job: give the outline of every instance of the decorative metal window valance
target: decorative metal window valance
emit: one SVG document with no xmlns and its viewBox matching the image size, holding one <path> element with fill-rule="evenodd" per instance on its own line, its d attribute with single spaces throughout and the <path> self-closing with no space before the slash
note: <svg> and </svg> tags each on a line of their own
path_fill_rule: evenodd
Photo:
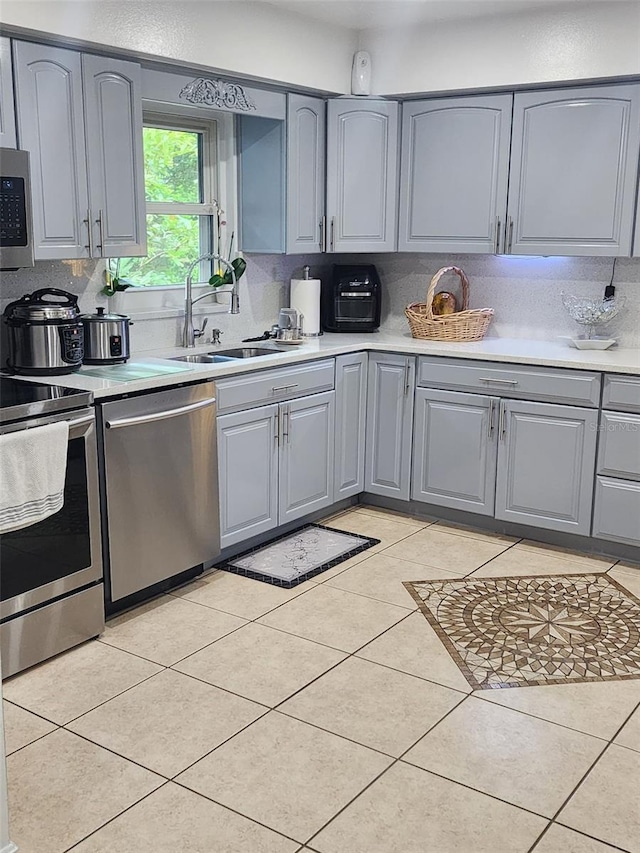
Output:
<svg viewBox="0 0 640 853">
<path fill-rule="evenodd" d="M 182 88 L 179 94 L 179 98 L 195 104 L 241 111 L 249 111 L 256 110 L 256 105 L 245 91 L 243 87 L 237 84 L 224 81 L 202 78 L 196 78 Z"/>
</svg>

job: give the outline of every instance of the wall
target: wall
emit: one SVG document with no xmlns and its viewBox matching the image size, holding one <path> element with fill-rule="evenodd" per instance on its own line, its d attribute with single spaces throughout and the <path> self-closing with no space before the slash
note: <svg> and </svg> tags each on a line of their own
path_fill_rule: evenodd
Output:
<svg viewBox="0 0 640 853">
<path fill-rule="evenodd" d="M 607 0 L 609 2 L 560 4 L 553 8 L 488 17 L 418 25 L 404 28 L 360 31 L 360 47 L 371 52 L 373 92 L 384 94 L 402 94 L 504 87 L 627 75 L 640 75 L 640 4 L 635 0 Z"/>
<path fill-rule="evenodd" d="M 3 0 L 0 9 L 0 21 L 5 24 L 124 50 L 251 77 L 339 93 L 350 92 L 351 63 L 357 40 L 355 32 L 306 18 L 267 4 L 242 0 L 197 2 L 193 0 L 175 2 L 140 0 Z"/>
<path fill-rule="evenodd" d="M 308 262 L 313 274 L 325 279 L 330 276 L 332 263 L 375 263 L 383 285 L 382 331 L 409 334 L 404 309 L 410 302 L 423 301 L 430 278 L 440 267 L 452 264 L 462 267 L 469 277 L 471 285 L 471 307 L 494 307 L 496 314 L 489 331 L 489 336 L 554 340 L 560 336 L 573 336 L 581 331 L 564 310 L 560 297 L 561 291 L 589 297 L 601 297 L 611 277 L 613 258 L 528 258 L 469 255 L 399 254 L 312 256 L 247 255 L 247 270 L 240 282 L 241 315 L 229 315 L 224 304 L 196 308 L 209 317 L 208 338 L 210 328 L 218 327 L 224 332 L 223 343 L 230 344 L 244 338 L 259 335 L 277 321 L 279 308 L 288 304 L 288 282 Z M 1 310 L 13 299 L 41 287 L 57 287 L 79 294 L 81 311 L 92 313 L 97 305 L 107 305 L 107 299 L 97 294 L 103 284 L 103 262 L 86 262 L 80 276 L 74 277 L 70 266 L 62 262 L 37 262 L 34 269 L 2 274 Z M 640 348 L 640 259 L 618 258 L 615 271 L 616 295 L 625 298 L 625 310 L 606 329 L 622 346 Z M 131 329 L 131 344 L 134 357 L 146 351 L 173 347 L 180 344 L 182 321 L 179 316 L 160 319 L 136 319 Z M 458 278 L 443 279 L 440 288 L 458 289 Z M 133 301 L 124 301 L 124 310 L 131 313 Z"/>
</svg>

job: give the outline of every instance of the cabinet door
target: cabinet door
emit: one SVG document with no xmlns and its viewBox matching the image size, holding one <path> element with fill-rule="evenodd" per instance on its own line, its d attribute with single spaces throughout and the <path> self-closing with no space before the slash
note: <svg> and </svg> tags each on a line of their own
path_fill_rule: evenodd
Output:
<svg viewBox="0 0 640 853">
<path fill-rule="evenodd" d="M 285 121 L 250 115 L 237 115 L 238 187 L 240 238 L 239 247 L 242 251 L 260 253 L 285 253 L 285 198 Z"/>
<path fill-rule="evenodd" d="M 221 547 L 224 548 L 274 528 L 278 523 L 278 440 L 279 410 L 277 404 L 219 417 L 217 421 L 221 535 Z"/>
<path fill-rule="evenodd" d="M 454 98 L 403 103 L 399 240 L 399 251 L 498 253 L 506 209 L 512 103 L 512 95 Z"/>
<path fill-rule="evenodd" d="M 34 243 L 35 260 L 86 258 L 90 257 L 88 229 L 88 198 L 81 71 L 81 55 L 76 52 L 37 44 L 15 41 L 14 46 L 14 71 L 16 88 L 17 121 L 20 147 L 30 152 Z"/>
<path fill-rule="evenodd" d="M 492 516 L 494 512 L 497 444 L 497 426 L 498 398 L 419 388 L 416 392 L 413 452 L 412 499 Z"/>
<path fill-rule="evenodd" d="M 549 529 L 589 535 L 593 495 L 598 410 L 547 404 L 502 400 L 500 407 L 496 499 L 496 518 Z"/>
<path fill-rule="evenodd" d="M 305 253 L 310 254 L 324 251 L 324 230 L 326 104 L 322 99 L 292 94 L 288 94 L 287 120 L 287 254 Z"/>
<path fill-rule="evenodd" d="M 368 381 L 365 491 L 408 501 L 410 496 L 411 451 L 415 369 L 415 358 L 398 355 L 371 354 L 369 358 Z"/>
<path fill-rule="evenodd" d="M 335 479 L 334 500 L 337 501 L 364 491 L 365 443 L 366 425 L 367 353 L 358 354 L 339 356 L 336 360 L 336 405 L 335 454 Z"/>
<path fill-rule="evenodd" d="M 104 257 L 137 256 L 146 254 L 146 236 L 141 87 L 141 67 L 136 63 L 83 54 L 82 60 L 90 204 L 92 219 L 94 255 Z"/>
<path fill-rule="evenodd" d="M 611 477 L 618 477 L 640 481 L 640 415 L 602 411 L 601 415 L 599 448 L 598 453 L 598 473 Z M 640 535 L 640 515 L 637 520 Z"/>
<path fill-rule="evenodd" d="M 640 139 L 640 84 L 620 84 L 611 86 L 515 94 L 508 210 L 510 219 L 507 251 L 517 254 L 562 255 L 630 255 Z"/>
<path fill-rule="evenodd" d="M 398 106 L 395 102 L 367 100 L 336 99 L 328 102 L 327 167 L 327 214 L 329 226 L 329 250 L 333 252 L 377 252 L 394 251 L 396 247 L 397 199 Z"/>
<path fill-rule="evenodd" d="M 638 194 L 636 202 L 636 221 L 635 234 L 633 242 L 633 257 L 640 257 L 640 183 L 638 189 Z"/>
<path fill-rule="evenodd" d="M 17 148 L 13 86 L 11 48 L 10 39 L 0 36 L 0 147 L 11 148 Z"/>
<path fill-rule="evenodd" d="M 283 524 L 330 505 L 333 501 L 334 419 L 335 392 L 331 391 L 281 404 L 280 499 L 279 523 Z"/>
</svg>

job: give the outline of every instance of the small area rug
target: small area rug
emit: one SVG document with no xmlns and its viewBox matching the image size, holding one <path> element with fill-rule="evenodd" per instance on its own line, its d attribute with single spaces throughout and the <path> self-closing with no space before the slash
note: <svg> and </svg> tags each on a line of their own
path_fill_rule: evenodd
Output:
<svg viewBox="0 0 640 853">
<path fill-rule="evenodd" d="M 640 678 L 640 600 L 607 574 L 588 574 L 456 579 L 410 582 L 404 584 L 471 686 L 473 690 Z"/>
<path fill-rule="evenodd" d="M 291 588 L 378 544 L 379 540 L 314 524 L 310 524 L 233 558 L 217 568 L 286 588 Z"/>
</svg>

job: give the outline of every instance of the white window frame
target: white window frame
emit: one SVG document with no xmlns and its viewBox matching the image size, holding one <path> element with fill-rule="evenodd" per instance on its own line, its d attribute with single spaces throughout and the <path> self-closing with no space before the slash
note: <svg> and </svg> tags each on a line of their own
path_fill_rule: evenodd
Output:
<svg viewBox="0 0 640 853">
<path fill-rule="evenodd" d="M 223 254 L 227 251 L 231 235 L 237 232 L 237 161 L 233 114 L 209 110 L 203 115 L 203 109 L 143 101 L 143 126 L 161 127 L 178 130 L 194 130 L 204 134 L 202 149 L 202 180 L 203 202 L 194 204 L 175 202 L 146 202 L 146 213 L 176 213 L 203 215 L 201 228 L 213 231 L 217 206 L 223 211 L 219 252 Z M 133 286 L 117 296 L 124 299 L 126 313 L 138 319 L 159 319 L 180 316 L 183 312 L 184 283 L 162 285 Z M 211 298 L 200 301 L 194 308 L 194 314 L 228 311 L 228 298 L 222 290 L 211 294 Z M 202 262 L 194 290 L 205 293 L 212 271 L 212 262 Z M 212 217 L 207 223 L 206 216 Z"/>
</svg>

